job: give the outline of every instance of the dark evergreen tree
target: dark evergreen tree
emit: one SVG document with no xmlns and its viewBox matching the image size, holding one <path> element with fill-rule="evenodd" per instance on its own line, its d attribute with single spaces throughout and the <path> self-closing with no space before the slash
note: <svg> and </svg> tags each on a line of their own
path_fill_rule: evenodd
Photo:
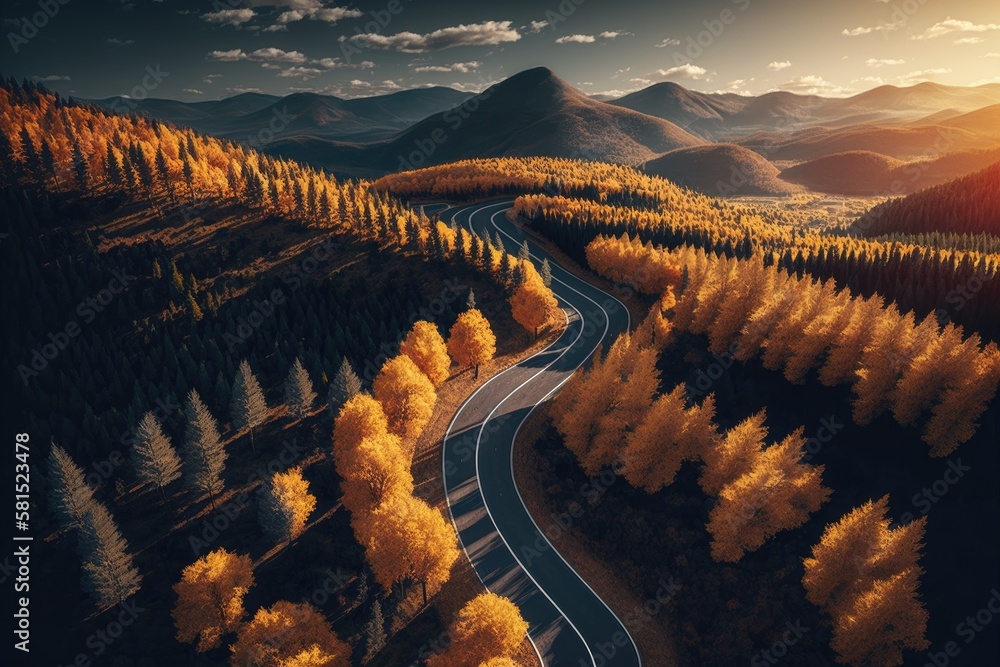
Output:
<svg viewBox="0 0 1000 667">
<path fill-rule="evenodd" d="M 239 431 L 247 430 L 250 434 L 252 449 L 255 453 L 254 429 L 266 420 L 268 413 L 268 407 L 262 390 L 246 359 L 240 362 L 233 387 L 233 392 L 231 404 L 231 413 L 234 427 Z"/>
<path fill-rule="evenodd" d="M 215 497 L 223 488 L 222 473 L 224 469 L 227 455 L 221 442 L 216 421 L 203 402 L 196 390 L 191 389 L 184 407 L 185 431 L 185 445 L 184 458 L 186 483 L 193 489 L 200 493 L 208 493 L 214 508 Z"/>
<path fill-rule="evenodd" d="M 155 486 L 165 499 L 164 488 L 181 476 L 181 462 L 168 437 L 163 431 L 161 425 L 151 411 L 145 413 L 135 429 L 132 442 L 132 463 L 139 480 L 143 483 Z"/>
</svg>

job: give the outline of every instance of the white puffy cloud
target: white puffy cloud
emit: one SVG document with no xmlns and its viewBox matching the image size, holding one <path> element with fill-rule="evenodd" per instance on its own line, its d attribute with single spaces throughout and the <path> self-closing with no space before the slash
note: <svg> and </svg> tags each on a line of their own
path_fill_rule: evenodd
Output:
<svg viewBox="0 0 1000 667">
<path fill-rule="evenodd" d="M 792 66 L 792 63 L 789 61 L 773 61 L 766 66 L 769 70 L 777 72 L 788 68 Z"/>
<path fill-rule="evenodd" d="M 222 25 L 239 26 L 252 20 L 256 15 L 252 9 L 244 8 L 240 9 L 225 9 L 207 13 L 200 17 L 207 22 Z"/>
<path fill-rule="evenodd" d="M 911 39 L 918 40 L 933 39 L 948 34 L 956 32 L 983 32 L 1000 30 L 1000 24 L 993 23 L 987 24 L 977 24 L 970 21 L 954 19 L 949 16 L 943 21 L 938 22 L 927 29 L 921 34 L 912 36 Z"/>
<path fill-rule="evenodd" d="M 421 53 L 463 46 L 497 45 L 503 43 L 518 41 L 522 36 L 512 25 L 511 21 L 487 21 L 475 24 L 466 24 L 438 29 L 428 33 L 401 32 L 391 35 L 383 35 L 379 33 L 362 33 L 348 37 L 342 36 L 340 41 L 350 41 L 364 47 L 408 53 Z"/>
<path fill-rule="evenodd" d="M 658 79 L 663 80 L 671 78 L 680 78 L 699 79 L 705 76 L 708 72 L 704 68 L 690 63 L 678 66 L 667 69 L 659 69 L 648 75 L 652 79 Z"/>
<path fill-rule="evenodd" d="M 985 39 L 981 37 L 963 37 L 965 38 L 960 38 L 954 41 L 954 44 L 959 45 L 971 45 L 983 43 Z"/>
<path fill-rule="evenodd" d="M 804 75 L 806 76 L 796 77 L 789 81 L 779 86 L 779 89 L 800 94 L 813 95 L 836 96 L 843 96 L 855 92 L 851 88 L 840 86 L 828 81 L 817 75 Z"/>
<path fill-rule="evenodd" d="M 898 30 L 903 26 L 904 22 L 882 22 L 873 26 L 860 26 L 853 29 L 844 29 L 841 34 L 845 36 L 853 37 L 881 32 L 892 32 Z"/>
<path fill-rule="evenodd" d="M 343 7 L 331 7 L 316 6 L 291 9 L 283 12 L 278 16 L 275 23 L 265 29 L 265 32 L 285 31 L 288 25 L 304 20 L 312 20 L 334 24 L 345 18 L 357 18 L 364 15 L 360 10 Z"/>
<path fill-rule="evenodd" d="M 656 48 L 666 48 L 672 46 L 678 46 L 682 43 L 680 40 L 673 38 L 665 38 L 655 45 Z"/>
<path fill-rule="evenodd" d="M 449 65 L 425 65 L 419 66 L 414 69 L 415 72 L 426 73 L 426 72 L 445 73 L 455 72 L 462 73 L 466 73 L 477 70 L 482 64 L 477 61 L 453 63 Z"/>
<path fill-rule="evenodd" d="M 563 36 L 556 39 L 555 43 L 559 44 L 576 43 L 591 43 L 595 42 L 595 38 L 593 35 L 573 34 L 574 35 Z"/>
<path fill-rule="evenodd" d="M 893 66 L 905 64 L 906 61 L 902 59 L 886 59 L 868 58 L 865 64 L 868 66 L 877 68 L 885 66 Z"/>
</svg>

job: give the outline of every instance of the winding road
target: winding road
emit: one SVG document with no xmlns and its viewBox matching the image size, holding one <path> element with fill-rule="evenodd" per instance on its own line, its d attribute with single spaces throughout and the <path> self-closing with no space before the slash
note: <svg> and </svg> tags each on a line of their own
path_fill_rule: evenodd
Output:
<svg viewBox="0 0 1000 667">
<path fill-rule="evenodd" d="M 441 218 L 454 221 L 478 233 L 485 229 L 494 237 L 498 232 L 511 252 L 528 240 L 532 261 L 538 266 L 547 257 L 553 273 L 552 289 L 568 321 L 562 335 L 543 350 L 489 379 L 461 405 L 450 425 L 443 441 L 443 476 L 449 511 L 465 552 L 486 589 L 513 600 L 529 625 L 528 636 L 545 667 L 640 667 L 642 663 L 635 643 L 622 622 L 556 550 L 526 508 L 513 476 L 513 445 L 520 427 L 535 407 L 557 391 L 602 343 L 606 349 L 619 334 L 630 329 L 629 312 L 619 300 L 565 270 L 505 216 L 512 204 L 511 200 L 444 209 Z M 555 524 L 552 516 L 540 520 L 547 526 Z"/>
</svg>

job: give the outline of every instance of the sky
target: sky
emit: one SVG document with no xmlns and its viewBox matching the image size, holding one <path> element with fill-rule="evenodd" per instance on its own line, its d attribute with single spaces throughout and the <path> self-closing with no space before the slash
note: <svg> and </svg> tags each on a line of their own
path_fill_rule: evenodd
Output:
<svg viewBox="0 0 1000 667">
<path fill-rule="evenodd" d="M 34 79 L 63 94 L 92 99 L 118 95 L 168 98 L 189 101 L 220 99 L 251 90 L 280 96 L 305 90 L 353 98 L 430 85 L 443 85 L 474 92 L 525 69 L 544 65 L 587 94 L 620 96 L 662 81 L 673 81 L 697 91 L 755 94 L 776 90 L 833 96 L 848 96 L 883 84 L 910 85 L 928 80 L 953 86 L 1000 82 L 1000 2 L 996 0 L 678 0 L 468 0 L 464 1 L 386 0 L 351 2 L 340 0 L 16 0 L 2 4 L 6 45 L 0 46 L 0 71 L 6 76 Z"/>
</svg>

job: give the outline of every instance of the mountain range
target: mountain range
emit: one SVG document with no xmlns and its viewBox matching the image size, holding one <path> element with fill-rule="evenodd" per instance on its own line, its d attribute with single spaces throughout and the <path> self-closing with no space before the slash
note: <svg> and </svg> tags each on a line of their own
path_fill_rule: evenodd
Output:
<svg viewBox="0 0 1000 667">
<path fill-rule="evenodd" d="M 319 166 L 346 177 L 376 177 L 390 172 L 479 157 L 538 155 L 586 159 L 634 165 L 709 194 L 785 194 L 805 188 L 840 194 L 884 193 L 910 167 L 929 175 L 905 187 L 922 188 L 981 169 L 1000 143 L 1000 83 L 966 88 L 923 83 L 910 87 L 884 86 L 844 99 L 777 91 L 757 96 L 692 91 L 674 83 L 659 83 L 607 103 L 578 91 L 546 67 L 537 67 L 514 75 L 476 95 L 444 87 L 417 88 L 374 97 L 347 99 L 313 93 L 296 93 L 285 97 L 248 93 L 217 101 L 189 103 L 160 99 L 135 101 L 120 97 L 88 101 L 105 109 L 137 112 Z"/>
</svg>

